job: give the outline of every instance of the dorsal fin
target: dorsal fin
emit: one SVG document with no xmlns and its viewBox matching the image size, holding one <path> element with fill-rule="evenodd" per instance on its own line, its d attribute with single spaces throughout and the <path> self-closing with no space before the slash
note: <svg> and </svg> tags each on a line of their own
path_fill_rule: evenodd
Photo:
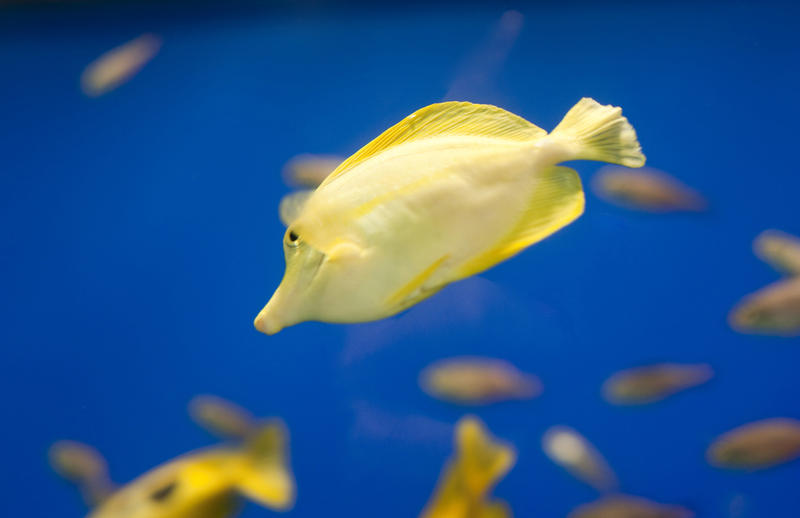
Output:
<svg viewBox="0 0 800 518">
<path fill-rule="evenodd" d="M 527 141 L 547 135 L 544 130 L 520 117 L 493 105 L 477 104 L 466 102 L 445 102 L 430 105 L 416 111 L 388 129 L 338 166 L 325 180 L 321 185 L 325 185 L 367 159 L 385 150 L 403 143 L 435 136 L 483 136 L 518 141 Z"/>
<path fill-rule="evenodd" d="M 532 194 L 526 209 L 515 226 L 490 249 L 468 261 L 457 269 L 454 280 L 462 279 L 483 271 L 500 262 L 511 257 L 531 245 L 545 238 L 573 221 L 582 214 L 584 206 L 584 195 L 580 179 L 576 171 L 570 168 L 561 166 L 553 166 L 538 173 L 539 180 Z"/>
</svg>

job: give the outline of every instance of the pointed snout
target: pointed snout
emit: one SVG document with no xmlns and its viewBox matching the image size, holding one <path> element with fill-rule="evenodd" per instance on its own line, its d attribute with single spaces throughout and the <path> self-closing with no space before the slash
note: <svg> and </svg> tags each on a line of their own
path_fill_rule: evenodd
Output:
<svg viewBox="0 0 800 518">
<path fill-rule="evenodd" d="M 274 297 L 270 301 L 258 314 L 254 321 L 254 325 L 257 330 L 268 335 L 272 335 L 275 334 L 285 327 L 285 326 L 277 316 L 273 306 Z"/>
</svg>

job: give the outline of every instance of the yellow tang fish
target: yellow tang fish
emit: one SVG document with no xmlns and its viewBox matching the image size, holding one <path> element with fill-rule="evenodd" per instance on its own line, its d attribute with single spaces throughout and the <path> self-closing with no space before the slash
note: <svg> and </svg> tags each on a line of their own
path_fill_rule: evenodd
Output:
<svg viewBox="0 0 800 518">
<path fill-rule="evenodd" d="M 584 211 L 584 193 L 576 171 L 555 164 L 574 159 L 596 160 L 636 167 L 645 164 L 635 132 L 618 107 L 604 106 L 586 97 L 576 104 L 550 134 L 521 118 L 495 106 L 456 102 L 439 103 L 420 109 L 392 127 L 338 166 L 315 191 L 303 194 L 284 207 L 284 217 L 289 223 L 283 242 L 287 267 L 281 284 L 254 321 L 257 329 L 271 335 L 288 326 L 310 320 L 344 323 L 371 321 L 391 316 L 436 293 L 447 284 L 477 274 L 510 257 L 572 222 Z"/>
<path fill-rule="evenodd" d="M 59 441 L 50 448 L 50 463 L 58 473 L 77 484 L 92 511 L 87 518 L 225 518 L 235 516 L 241 508 L 244 498 L 275 510 L 289 510 L 294 502 L 294 480 L 288 466 L 287 431 L 280 420 L 249 421 L 248 414 L 227 402 L 217 399 L 203 399 L 194 401 L 192 410 L 196 420 L 214 432 L 239 441 L 239 444 L 217 446 L 189 453 L 167 462 L 119 488 L 110 481 L 105 462 L 95 450 L 83 444 L 71 441 Z M 247 422 L 251 425 L 245 430 L 243 425 Z"/>
<path fill-rule="evenodd" d="M 420 516 L 422 518 L 509 518 L 512 514 L 507 504 L 500 500 L 489 500 L 489 493 L 502 477 L 512 468 L 516 461 L 516 452 L 510 445 L 494 440 L 480 420 L 472 416 L 463 417 L 456 425 L 455 438 L 456 452 L 443 469 L 433 495 Z"/>
</svg>

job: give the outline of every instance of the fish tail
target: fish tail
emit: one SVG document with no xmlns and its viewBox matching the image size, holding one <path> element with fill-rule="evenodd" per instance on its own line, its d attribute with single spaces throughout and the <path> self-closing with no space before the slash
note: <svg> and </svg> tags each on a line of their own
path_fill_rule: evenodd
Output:
<svg viewBox="0 0 800 518">
<path fill-rule="evenodd" d="M 237 466 L 233 479 L 233 487 L 246 498 L 274 510 L 287 510 L 292 507 L 295 499 L 295 482 L 289 465 L 288 442 L 288 431 L 284 423 L 278 419 L 270 419 L 262 422 L 244 442 L 241 462 Z"/>
<path fill-rule="evenodd" d="M 608 105 L 602 105 L 590 98 L 583 98 L 571 108 L 550 135 L 564 141 L 569 149 L 573 159 L 593 160 L 617 164 L 629 167 L 642 167 L 645 162 L 635 131 L 623 114 L 621 108 Z"/>
<path fill-rule="evenodd" d="M 482 422 L 473 416 L 468 416 L 461 419 L 456 426 L 456 444 L 460 455 L 458 468 L 463 480 L 464 485 L 472 498 L 482 500 L 495 484 L 509 471 L 516 461 L 516 452 L 510 445 L 497 441 L 490 435 Z"/>
</svg>

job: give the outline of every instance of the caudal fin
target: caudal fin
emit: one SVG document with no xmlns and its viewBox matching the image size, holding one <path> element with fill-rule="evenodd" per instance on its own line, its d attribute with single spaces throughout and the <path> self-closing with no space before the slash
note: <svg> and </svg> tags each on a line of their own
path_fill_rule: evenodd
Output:
<svg viewBox="0 0 800 518">
<path fill-rule="evenodd" d="M 273 510 L 284 511 L 292 508 L 295 498 L 295 481 L 289 465 L 288 440 L 288 432 L 283 422 L 277 419 L 261 422 L 260 427 L 245 440 L 242 460 L 235 478 L 234 486 L 244 497 Z"/>
<path fill-rule="evenodd" d="M 608 105 L 601 105 L 591 98 L 583 98 L 571 108 L 560 123 L 549 135 L 561 137 L 571 149 L 574 159 L 600 161 L 632 167 L 642 167 L 645 162 L 635 131 L 623 114 L 621 108 Z"/>
<path fill-rule="evenodd" d="M 459 421 L 456 426 L 456 440 L 457 456 L 456 465 L 463 479 L 464 486 L 474 499 L 483 499 L 500 479 L 509 471 L 516 461 L 516 451 L 508 444 L 498 441 L 490 435 L 484 424 L 475 417 L 467 416 Z"/>
</svg>

